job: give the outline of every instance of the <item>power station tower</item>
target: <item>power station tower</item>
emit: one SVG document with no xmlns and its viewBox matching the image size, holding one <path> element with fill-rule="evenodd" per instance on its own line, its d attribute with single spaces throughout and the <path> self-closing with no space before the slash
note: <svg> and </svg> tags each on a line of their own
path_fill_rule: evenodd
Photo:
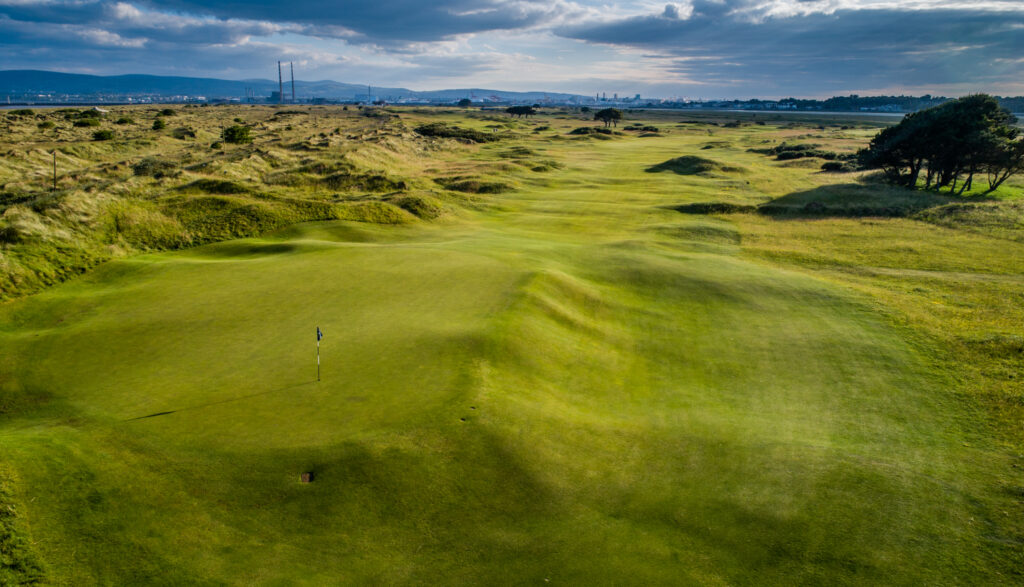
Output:
<svg viewBox="0 0 1024 587">
<path fill-rule="evenodd" d="M 283 81 L 282 74 L 281 61 L 278 61 L 279 77 L 279 82 L 278 103 L 280 104 L 283 98 Z"/>
</svg>

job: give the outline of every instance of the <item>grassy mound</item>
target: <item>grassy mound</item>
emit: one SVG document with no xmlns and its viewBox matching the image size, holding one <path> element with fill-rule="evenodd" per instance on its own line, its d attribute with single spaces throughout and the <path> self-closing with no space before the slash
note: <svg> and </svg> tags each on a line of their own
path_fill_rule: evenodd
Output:
<svg viewBox="0 0 1024 587">
<path fill-rule="evenodd" d="M 647 168 L 646 171 L 652 173 L 668 171 L 681 175 L 692 175 L 707 174 L 715 172 L 727 172 L 732 173 L 744 171 L 742 167 L 731 165 L 725 165 L 707 158 L 696 156 L 681 156 Z"/>
<path fill-rule="evenodd" d="M 464 193 L 477 194 L 498 194 L 507 192 L 513 189 L 511 185 L 501 182 L 487 181 L 476 179 L 454 178 L 439 178 L 434 181 L 447 189 Z"/>
<path fill-rule="evenodd" d="M 436 199 L 428 196 L 418 195 L 402 195 L 389 201 L 391 203 L 421 219 L 430 220 L 437 218 L 443 214 L 444 210 L 443 205 Z"/>
<path fill-rule="evenodd" d="M 293 223 L 302 221 L 333 218 L 336 214 L 330 204 L 300 200 L 243 197 L 223 195 L 193 197 L 185 196 L 169 198 L 161 202 L 163 212 L 184 227 L 189 244 L 195 244 L 235 238 L 260 235 Z"/>
<path fill-rule="evenodd" d="M 566 133 L 570 135 L 586 136 L 595 135 L 610 135 L 614 134 L 611 129 L 603 127 L 578 127 Z"/>
<path fill-rule="evenodd" d="M 191 191 L 214 194 L 244 194 L 251 193 L 252 189 L 239 183 L 227 180 L 210 179 L 209 178 L 199 179 L 177 188 L 182 191 Z"/>
<path fill-rule="evenodd" d="M 938 225 L 952 228 L 965 229 L 994 235 L 1019 242 L 1024 242 L 1024 201 L 990 201 L 969 203 L 955 202 L 928 208 L 914 213 L 915 218 Z"/>
<path fill-rule="evenodd" d="M 185 228 L 180 221 L 165 215 L 150 204 L 136 201 L 118 201 L 107 208 L 111 234 L 108 239 L 112 241 L 122 240 L 132 247 L 142 250 L 174 249 L 189 244 L 190 240 Z"/>
<path fill-rule="evenodd" d="M 322 181 L 325 186 L 333 190 L 356 190 L 372 192 L 387 192 L 404 190 L 407 186 L 404 181 L 392 179 L 380 174 L 360 174 L 338 173 L 325 177 Z"/>
<path fill-rule="evenodd" d="M 415 128 L 415 132 L 423 136 L 432 137 L 451 138 L 472 143 L 485 143 L 498 141 L 501 137 L 494 133 L 487 133 L 471 129 L 465 129 L 439 122 L 422 125 Z"/>
<path fill-rule="evenodd" d="M 416 217 L 413 213 L 394 203 L 379 201 L 370 201 L 341 204 L 335 208 L 335 214 L 338 219 L 369 223 L 386 224 L 404 224 L 413 221 Z"/>
</svg>

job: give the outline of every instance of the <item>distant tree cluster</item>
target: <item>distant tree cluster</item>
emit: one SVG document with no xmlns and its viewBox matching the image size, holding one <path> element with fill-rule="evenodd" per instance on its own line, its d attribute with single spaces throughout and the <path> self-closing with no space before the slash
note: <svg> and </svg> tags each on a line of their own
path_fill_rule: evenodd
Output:
<svg viewBox="0 0 1024 587">
<path fill-rule="evenodd" d="M 514 106 L 506 108 L 506 112 L 515 117 L 528 117 L 536 114 L 537 113 L 534 107 L 530 106 Z"/>
<path fill-rule="evenodd" d="M 857 156 L 864 167 L 882 169 L 889 181 L 912 188 L 917 187 L 920 179 L 924 180 L 924 189 L 938 190 L 944 188 L 958 194 L 971 190 L 976 176 L 987 175 L 988 193 L 995 190 L 1009 177 L 1024 170 L 1024 137 L 1013 125 L 1017 119 L 991 96 L 979 94 L 965 97 L 908 115 L 897 125 L 884 129 Z"/>
<path fill-rule="evenodd" d="M 608 108 L 596 112 L 594 116 L 594 120 L 600 120 L 604 123 L 605 127 L 612 126 L 617 126 L 617 121 L 622 120 L 622 113 L 620 110 L 613 108 Z"/>
</svg>

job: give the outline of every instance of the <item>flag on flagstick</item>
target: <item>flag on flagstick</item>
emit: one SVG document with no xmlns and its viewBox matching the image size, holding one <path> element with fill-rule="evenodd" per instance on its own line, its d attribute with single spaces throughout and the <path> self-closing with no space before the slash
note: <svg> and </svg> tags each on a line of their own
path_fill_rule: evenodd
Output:
<svg viewBox="0 0 1024 587">
<path fill-rule="evenodd" d="M 320 381 L 320 366 L 319 345 L 320 341 L 323 337 L 323 334 L 320 328 L 316 326 L 316 336 L 317 358 L 317 381 Z"/>
</svg>

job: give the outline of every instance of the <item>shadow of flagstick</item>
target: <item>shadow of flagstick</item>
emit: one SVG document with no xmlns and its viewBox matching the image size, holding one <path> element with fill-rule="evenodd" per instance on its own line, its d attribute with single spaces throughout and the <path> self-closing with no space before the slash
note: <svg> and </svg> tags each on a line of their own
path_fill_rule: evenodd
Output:
<svg viewBox="0 0 1024 587">
<path fill-rule="evenodd" d="M 318 382 L 316 380 L 285 387 L 249 394 L 241 396 L 184 407 L 174 410 L 164 411 L 137 417 L 127 419 L 124 421 L 133 421 L 167 415 L 188 411 L 196 410 L 213 406 L 241 401 L 280 392 L 296 389 L 307 386 L 314 385 Z"/>
</svg>

